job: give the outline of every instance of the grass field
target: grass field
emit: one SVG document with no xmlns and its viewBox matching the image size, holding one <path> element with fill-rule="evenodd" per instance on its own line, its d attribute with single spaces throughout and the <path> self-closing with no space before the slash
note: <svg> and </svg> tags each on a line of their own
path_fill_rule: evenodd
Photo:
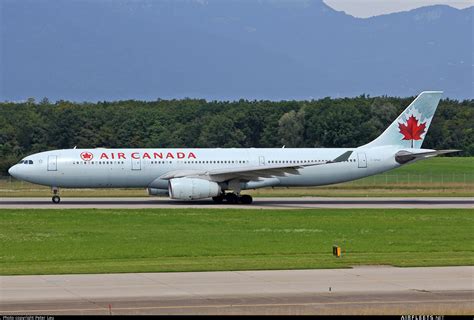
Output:
<svg viewBox="0 0 474 320">
<path fill-rule="evenodd" d="M 397 196 L 401 197 L 434 196 L 474 196 L 474 157 L 440 157 L 422 161 L 396 169 L 387 173 L 374 176 L 350 182 L 330 186 L 295 188 L 266 188 L 246 191 L 246 193 L 261 197 L 302 196 L 322 196 L 326 197 L 339 196 L 353 196 L 357 197 L 376 196 Z M 0 197 L 50 197 L 51 193 L 49 188 L 6 178 L 0 180 Z M 64 197 L 120 197 L 147 196 L 146 189 L 62 189 L 60 194 Z"/>
<path fill-rule="evenodd" d="M 391 209 L 244 210 L 232 209 L 174 209 L 116 210 L 80 209 L 58 210 L 19 210 L 2 209 L 0 213 L 0 274 L 50 274 L 73 273 L 134 272 L 282 269 L 350 267 L 354 265 L 377 264 L 401 266 L 427 266 L 474 265 L 474 211 L 467 209 L 425 209 L 421 210 Z M 341 245 L 343 255 L 340 259 L 332 256 L 332 244 Z"/>
</svg>

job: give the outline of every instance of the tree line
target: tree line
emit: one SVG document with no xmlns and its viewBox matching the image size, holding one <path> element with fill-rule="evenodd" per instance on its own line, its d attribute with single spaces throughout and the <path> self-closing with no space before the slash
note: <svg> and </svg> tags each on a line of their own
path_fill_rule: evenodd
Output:
<svg viewBox="0 0 474 320">
<path fill-rule="evenodd" d="M 209 147 L 304 147 L 352 147 L 365 144 L 381 134 L 414 98 L 380 97 L 361 96 L 352 98 L 324 99 L 305 101 L 268 101 L 264 100 L 215 101 L 196 99 L 141 101 L 130 100 L 113 102 L 79 103 L 61 100 L 53 103 L 46 98 L 38 102 L 31 99 L 22 103 L 0 102 L 0 174 L 5 175 L 10 166 L 26 155 L 46 150 L 66 148 L 122 147 L 126 148 L 145 147 L 162 148 Z M 474 156 L 474 99 L 461 101 L 442 99 L 422 147 L 440 149 L 454 148 L 463 150 L 460 156 Z"/>
</svg>

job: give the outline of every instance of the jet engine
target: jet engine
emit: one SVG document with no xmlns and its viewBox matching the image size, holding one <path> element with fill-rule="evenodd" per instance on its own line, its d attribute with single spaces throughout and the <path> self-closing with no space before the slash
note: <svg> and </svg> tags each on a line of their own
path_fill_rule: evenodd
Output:
<svg viewBox="0 0 474 320">
<path fill-rule="evenodd" d="M 218 183 L 202 179 L 194 178 L 174 178 L 169 181 L 168 188 L 169 194 L 171 199 L 186 200 L 192 200 L 213 197 L 217 196 L 221 194 L 221 189 L 218 184 Z"/>
</svg>

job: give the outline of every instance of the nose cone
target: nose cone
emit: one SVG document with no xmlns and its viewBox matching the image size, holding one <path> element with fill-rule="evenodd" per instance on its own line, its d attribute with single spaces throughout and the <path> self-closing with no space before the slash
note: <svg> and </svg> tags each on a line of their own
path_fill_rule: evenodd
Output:
<svg viewBox="0 0 474 320">
<path fill-rule="evenodd" d="M 18 165 L 15 165 L 11 167 L 8 171 L 8 173 L 12 176 L 16 178 L 18 177 L 18 169 L 19 171 Z"/>
</svg>

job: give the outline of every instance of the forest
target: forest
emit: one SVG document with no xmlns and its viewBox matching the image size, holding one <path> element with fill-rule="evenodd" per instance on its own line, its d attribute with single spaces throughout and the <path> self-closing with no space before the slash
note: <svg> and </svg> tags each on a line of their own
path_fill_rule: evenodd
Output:
<svg viewBox="0 0 474 320">
<path fill-rule="evenodd" d="M 316 100 L 294 101 L 241 100 L 237 101 L 209 101 L 198 99 L 139 101 L 132 100 L 111 102 L 80 103 L 61 100 L 52 103 L 46 98 L 36 102 L 32 97 L 24 102 L 0 102 L 0 175 L 6 175 L 9 167 L 28 154 L 54 149 L 71 148 L 119 147 L 124 148 L 140 147 L 169 148 L 197 147 L 201 148 L 226 147 L 353 147 L 365 144 L 381 134 L 415 97 L 373 97 L 362 95 L 354 98 L 325 98 Z M 460 101 L 449 99 L 442 99 L 422 147 L 437 149 L 462 149 L 458 156 L 474 156 L 474 99 Z"/>
</svg>

